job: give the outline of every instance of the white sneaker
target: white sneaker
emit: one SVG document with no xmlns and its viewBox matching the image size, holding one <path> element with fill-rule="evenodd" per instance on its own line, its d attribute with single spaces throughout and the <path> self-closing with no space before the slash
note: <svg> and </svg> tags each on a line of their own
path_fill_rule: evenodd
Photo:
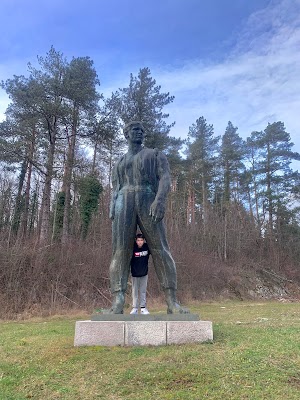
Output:
<svg viewBox="0 0 300 400">
<path fill-rule="evenodd" d="M 145 308 L 141 308 L 141 314 L 148 315 L 146 314 L 150 314 L 150 312 L 146 309 L 148 308 L 143 307 Z"/>
<path fill-rule="evenodd" d="M 138 308 L 132 308 L 131 312 L 129 313 L 132 314 L 138 314 Z"/>
</svg>

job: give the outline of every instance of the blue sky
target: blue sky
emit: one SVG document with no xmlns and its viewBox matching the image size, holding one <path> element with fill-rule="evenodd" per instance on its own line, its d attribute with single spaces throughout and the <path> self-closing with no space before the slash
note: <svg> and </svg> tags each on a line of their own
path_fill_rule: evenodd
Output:
<svg viewBox="0 0 300 400">
<path fill-rule="evenodd" d="M 214 125 L 216 134 L 222 134 L 230 119 L 244 139 L 254 130 L 263 130 L 268 122 L 283 121 L 295 145 L 294 150 L 300 152 L 300 52 L 300 0 L 71 0 L 1 0 L 0 49 L 0 79 L 5 80 L 13 75 L 26 74 L 27 62 L 35 62 L 37 55 L 45 55 L 52 45 L 69 59 L 74 56 L 89 56 L 93 59 L 101 82 L 100 91 L 107 95 L 121 87 L 127 86 L 130 73 L 137 74 L 139 69 L 146 66 L 150 68 L 153 76 L 162 89 L 175 96 L 175 102 L 166 109 L 170 114 L 170 122 L 177 121 L 171 135 L 185 137 L 189 127 L 198 117 L 203 116 Z M 0 120 L 8 104 L 8 99 L 4 91 L 0 90 Z"/>
</svg>

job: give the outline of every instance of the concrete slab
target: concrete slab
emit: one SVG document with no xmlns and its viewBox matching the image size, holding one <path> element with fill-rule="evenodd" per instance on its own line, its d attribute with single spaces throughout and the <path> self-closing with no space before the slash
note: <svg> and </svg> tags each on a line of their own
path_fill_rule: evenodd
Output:
<svg viewBox="0 0 300 400">
<path fill-rule="evenodd" d="M 124 322 L 111 322 L 107 321 L 99 322 L 86 320 L 88 321 L 77 321 L 75 327 L 75 331 L 74 346 L 124 346 Z"/>
<path fill-rule="evenodd" d="M 89 320 L 87 321 L 77 321 L 75 327 L 75 333 L 74 346 L 148 346 L 150 345 L 155 346 L 171 344 L 202 343 L 203 342 L 213 340 L 213 330 L 211 321 L 93 321 Z"/>
<path fill-rule="evenodd" d="M 151 345 L 155 346 L 162 345 L 166 345 L 166 321 L 141 321 L 131 322 L 129 321 L 125 323 L 125 345 L 130 346 L 144 346 Z"/>
<path fill-rule="evenodd" d="M 175 321 L 167 321 L 167 344 L 178 344 L 195 343 L 199 343 L 213 340 L 213 336 L 212 321 L 191 321 L 187 322 Z"/>
<path fill-rule="evenodd" d="M 199 321 L 200 319 L 199 314 L 193 314 L 189 313 L 185 314 L 184 313 L 180 314 L 172 314 L 158 313 L 145 315 L 139 314 L 132 315 L 128 314 L 99 314 L 101 313 L 92 315 L 91 320 L 94 321 Z"/>
</svg>

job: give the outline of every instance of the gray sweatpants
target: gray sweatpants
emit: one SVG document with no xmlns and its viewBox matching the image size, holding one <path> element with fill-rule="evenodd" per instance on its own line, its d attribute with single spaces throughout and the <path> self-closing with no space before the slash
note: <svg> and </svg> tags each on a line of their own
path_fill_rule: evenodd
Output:
<svg viewBox="0 0 300 400">
<path fill-rule="evenodd" d="M 148 275 L 141 277 L 132 277 L 132 292 L 133 308 L 146 307 L 146 295 L 147 287 Z"/>
</svg>

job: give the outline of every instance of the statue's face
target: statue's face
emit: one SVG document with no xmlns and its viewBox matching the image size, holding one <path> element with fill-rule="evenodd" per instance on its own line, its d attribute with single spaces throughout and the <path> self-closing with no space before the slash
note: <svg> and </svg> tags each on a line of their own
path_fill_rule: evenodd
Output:
<svg viewBox="0 0 300 400">
<path fill-rule="evenodd" d="M 128 141 L 130 141 L 133 143 L 142 143 L 144 139 L 144 132 L 142 127 L 138 124 L 134 125 L 133 125 L 128 132 Z"/>
</svg>

